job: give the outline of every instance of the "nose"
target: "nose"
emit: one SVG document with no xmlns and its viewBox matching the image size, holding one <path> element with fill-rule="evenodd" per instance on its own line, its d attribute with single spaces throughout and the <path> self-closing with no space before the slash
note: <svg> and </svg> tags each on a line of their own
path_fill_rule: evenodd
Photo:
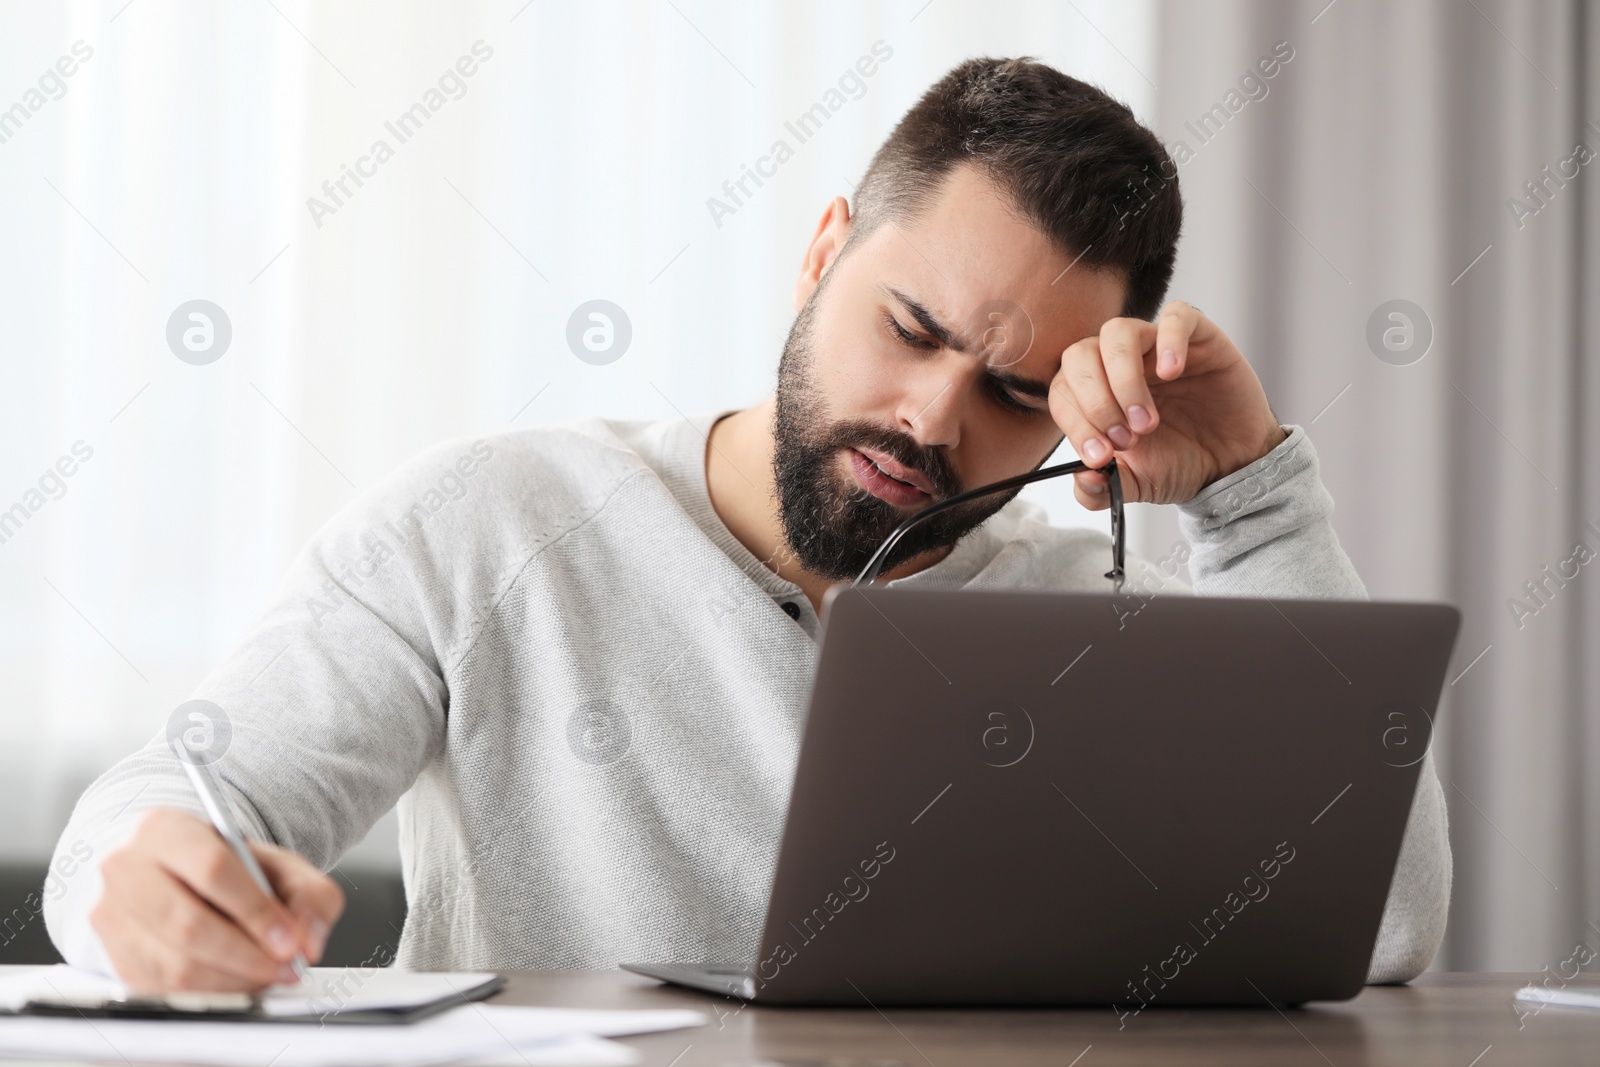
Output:
<svg viewBox="0 0 1600 1067">
<path fill-rule="evenodd" d="M 927 373 L 910 375 L 897 409 L 897 419 L 902 429 L 925 447 L 953 448 L 960 444 L 961 425 L 962 368 L 955 353 L 946 353 L 944 358 L 930 362 Z"/>
</svg>

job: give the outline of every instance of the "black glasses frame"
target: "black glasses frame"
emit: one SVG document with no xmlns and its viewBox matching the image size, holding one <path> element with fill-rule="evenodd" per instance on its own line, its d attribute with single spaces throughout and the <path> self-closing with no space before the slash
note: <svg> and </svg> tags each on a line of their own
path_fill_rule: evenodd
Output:
<svg viewBox="0 0 1600 1067">
<path fill-rule="evenodd" d="M 1114 593 L 1120 593 L 1125 576 L 1124 562 L 1125 534 L 1124 501 L 1117 464 L 1114 458 L 1098 469 L 1082 461 L 1076 461 L 1045 468 L 992 483 L 935 503 L 903 521 L 881 544 L 852 585 L 857 586 L 870 583 L 877 578 L 888 556 L 900 540 L 912 529 L 933 516 L 967 501 L 1047 479 L 1085 471 L 1098 471 L 1108 475 L 1112 529 L 1113 568 L 1104 576 L 1112 580 Z"/>
</svg>

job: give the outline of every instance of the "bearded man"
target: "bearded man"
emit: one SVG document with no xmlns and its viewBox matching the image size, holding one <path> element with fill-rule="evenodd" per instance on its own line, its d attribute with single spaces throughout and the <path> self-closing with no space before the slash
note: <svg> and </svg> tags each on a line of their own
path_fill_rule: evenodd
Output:
<svg viewBox="0 0 1600 1067">
<path fill-rule="evenodd" d="M 397 804 L 408 913 L 397 962 L 418 969 L 610 967 L 624 960 L 695 961 L 755 959 L 812 679 L 823 594 L 856 575 L 885 536 L 910 514 L 966 490 L 1038 468 L 1064 440 L 1095 469 L 1115 457 L 1126 499 L 1178 506 L 1196 593 L 1361 598 L 1366 592 L 1328 522 L 1332 507 L 1304 428 L 1280 426 L 1245 356 L 1197 307 L 1165 299 L 1182 221 L 1176 169 L 1155 136 L 1105 93 L 1030 59 L 972 59 L 949 72 L 903 118 L 873 159 L 855 197 L 828 203 L 802 256 L 775 395 L 747 409 L 655 422 L 591 419 L 438 445 L 344 508 L 313 538 L 256 624 L 197 690 L 199 729 L 221 715 L 228 742 L 212 764 L 281 900 L 260 891 L 208 823 L 164 734 L 116 765 L 87 789 L 61 839 L 57 861 L 93 857 L 45 907 L 50 932 L 67 961 L 117 975 L 135 991 L 256 989 L 292 977 L 297 952 L 317 961 L 344 897 L 324 871 Z M 1053 526 L 1039 507 L 999 493 L 950 510 L 904 539 L 878 579 L 893 586 L 1109 592 L 1105 534 Z M 1442 793 L 1430 759 L 1424 765 L 1368 978 L 1404 981 L 1426 968 L 1442 938 L 1451 875 Z M 1076 474 L 1076 498 L 1092 510 L 1108 506 L 1106 473 Z M 1131 559 L 1130 581 L 1149 575 L 1151 564 Z"/>
</svg>

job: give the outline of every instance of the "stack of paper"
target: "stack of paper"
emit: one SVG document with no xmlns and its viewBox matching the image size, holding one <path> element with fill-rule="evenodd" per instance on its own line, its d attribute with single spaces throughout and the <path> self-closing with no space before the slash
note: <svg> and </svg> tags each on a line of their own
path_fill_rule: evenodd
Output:
<svg viewBox="0 0 1600 1067">
<path fill-rule="evenodd" d="M 465 1003 L 412 1023 L 328 1025 L 313 1022 L 157 1020 L 92 1017 L 69 1018 L 14 1015 L 0 1017 L 0 1055 L 216 1065 L 220 1067 L 309 1067 L 394 1064 L 421 1067 L 449 1062 L 489 1067 L 502 1064 L 529 1067 L 545 1065 L 623 1065 L 637 1063 L 637 1053 L 606 1038 L 698 1026 L 708 1020 L 694 1011 L 609 1011 L 544 1008 Z M 105 979 L 63 966 L 25 969 L 0 977 L 0 1009 L 17 1009 L 44 984 L 62 995 L 84 996 L 104 987 Z M 282 988 L 264 997 L 263 1008 L 277 1014 L 301 1015 L 306 996 Z M 379 971 L 400 977 L 390 993 L 426 975 Z M 376 1004 L 380 995 L 368 988 L 363 1004 Z"/>
</svg>

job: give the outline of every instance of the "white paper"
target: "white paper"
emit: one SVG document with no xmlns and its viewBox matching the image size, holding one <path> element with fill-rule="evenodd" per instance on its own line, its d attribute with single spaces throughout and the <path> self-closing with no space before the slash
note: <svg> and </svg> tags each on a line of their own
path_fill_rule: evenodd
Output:
<svg viewBox="0 0 1600 1067">
<path fill-rule="evenodd" d="M 387 968 L 316 968 L 309 968 L 310 982 L 270 987 L 263 995 L 260 1009 L 269 1016 L 321 1016 L 346 1011 L 407 1008 L 430 1004 L 442 1000 L 460 1000 L 495 976 L 490 972 L 417 972 Z"/>
<path fill-rule="evenodd" d="M 292 1022 L 240 1022 L 22 1016 L 0 1017 L 0 1055 L 214 1065 L 220 1067 L 360 1067 L 390 1064 L 412 1067 L 466 1060 L 482 1067 L 572 1064 L 576 1067 L 631 1064 L 638 1060 L 633 1050 L 603 1038 L 700 1026 L 708 1019 L 694 1011 L 615 1011 L 547 1008 L 468 1003 L 412 1023 L 326 1025 Z M 62 994 L 92 995 L 108 981 L 64 967 L 22 969 L 0 977 L 0 1004 L 44 984 Z"/>
<path fill-rule="evenodd" d="M 601 1037 L 581 1035 L 569 1035 L 549 1045 L 504 1052 L 488 1056 L 457 1061 L 458 1067 L 630 1067 L 640 1061 L 640 1054 L 633 1049 Z"/>
<path fill-rule="evenodd" d="M 632 1064 L 638 1060 L 633 1050 L 595 1035 L 521 1031 L 494 1006 L 463 1006 L 413 1024 L 338 1025 L 62 1018 L 23 1016 L 0 1019 L 0 1055 L 139 1063 L 205 1064 L 220 1067 L 351 1067 L 420 1067 L 464 1061 L 488 1064 Z M 658 1024 L 634 1019 L 632 1024 L 648 1032 Z"/>
</svg>

